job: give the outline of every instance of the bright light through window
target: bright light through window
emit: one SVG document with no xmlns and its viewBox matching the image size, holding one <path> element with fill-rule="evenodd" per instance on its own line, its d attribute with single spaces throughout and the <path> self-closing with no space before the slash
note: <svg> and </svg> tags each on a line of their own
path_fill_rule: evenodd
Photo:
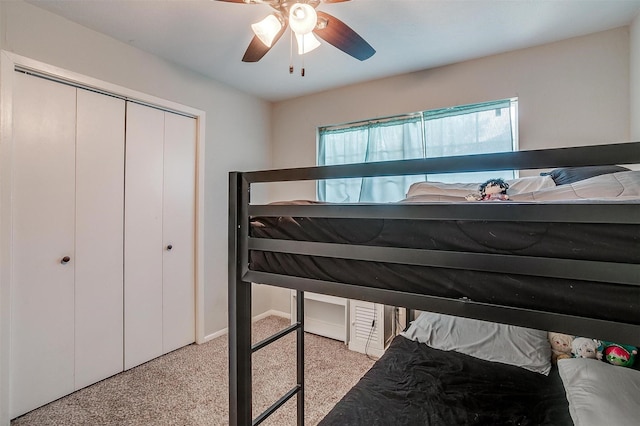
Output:
<svg viewBox="0 0 640 426">
<path fill-rule="evenodd" d="M 328 165 L 449 156 L 517 151 L 517 98 L 428 111 L 343 125 L 319 128 L 318 165 Z M 340 179 L 325 180 L 318 183 L 318 200 L 333 202 L 392 202 L 405 198 L 406 191 L 412 183 L 426 180 L 444 182 L 482 182 L 490 178 L 512 179 L 516 177 L 514 170 L 491 172 L 463 173 L 391 177 Z"/>
</svg>

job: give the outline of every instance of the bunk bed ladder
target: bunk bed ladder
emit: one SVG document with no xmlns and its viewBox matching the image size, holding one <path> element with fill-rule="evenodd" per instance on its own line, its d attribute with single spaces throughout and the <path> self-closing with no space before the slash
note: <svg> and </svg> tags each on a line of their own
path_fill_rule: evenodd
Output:
<svg viewBox="0 0 640 426">
<path fill-rule="evenodd" d="M 229 284 L 228 290 L 229 306 L 229 426 L 240 426 L 259 425 L 292 397 L 297 395 L 297 426 L 304 426 L 304 292 L 297 289 L 296 306 L 296 323 L 251 346 L 251 317 L 252 283 L 242 279 L 248 268 L 248 262 L 246 248 L 248 236 L 248 223 L 243 222 L 242 217 L 247 217 L 244 207 L 237 209 L 236 205 L 247 206 L 249 196 L 249 186 L 240 173 L 230 172 L 229 237 L 229 257 L 228 262 Z M 252 419 L 252 354 L 294 331 L 296 332 L 296 362 L 297 384 L 257 417 Z M 242 204 L 237 203 L 242 198 Z"/>
<path fill-rule="evenodd" d="M 255 352 L 267 345 L 272 343 L 294 331 L 297 333 L 296 346 L 296 358 L 297 384 L 256 418 L 252 422 L 253 425 L 258 425 L 290 399 L 297 394 L 297 426 L 304 426 L 304 291 L 296 290 L 296 322 L 290 326 L 252 346 L 251 351 Z"/>
</svg>

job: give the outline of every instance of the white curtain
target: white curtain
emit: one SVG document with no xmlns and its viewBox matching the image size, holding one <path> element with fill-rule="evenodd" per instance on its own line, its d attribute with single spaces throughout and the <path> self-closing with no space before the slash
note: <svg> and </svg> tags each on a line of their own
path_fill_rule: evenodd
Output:
<svg viewBox="0 0 640 426">
<path fill-rule="evenodd" d="M 517 100 L 506 100 L 430 111 L 418 114 L 336 128 L 326 127 L 320 129 L 319 136 L 318 165 L 328 165 L 370 162 L 511 151 L 515 148 L 514 139 L 515 133 L 512 121 L 516 114 Z M 495 172 L 466 173 L 408 176 L 324 180 L 318 182 L 318 198 L 323 201 L 347 203 L 364 202 L 393 202 L 404 198 L 408 188 L 412 183 L 425 180 L 445 182 L 482 182 L 490 178 L 512 179 L 515 174 L 511 171 Z"/>
<path fill-rule="evenodd" d="M 425 152 L 422 135 L 421 117 L 399 120 L 382 123 L 374 123 L 341 130 L 320 132 L 320 150 L 324 155 L 319 155 L 319 165 L 326 165 L 386 161 L 413 158 L 422 158 Z M 397 201 L 405 197 L 406 191 L 411 183 L 424 180 L 424 176 L 386 177 L 345 179 L 336 179 L 321 181 L 318 186 L 319 200 L 345 203 L 366 202 L 380 202 Z"/>
<path fill-rule="evenodd" d="M 517 99 L 508 99 L 504 100 L 449 108 L 424 112 L 424 124 L 426 144 L 426 158 L 448 156 L 506 152 L 512 151 L 517 148 L 515 142 L 516 134 L 514 126 L 517 114 Z M 488 172 L 444 174 L 432 174 L 428 176 L 428 181 L 433 181 L 453 183 L 460 182 L 483 182 L 492 178 L 514 179 L 514 171 Z"/>
</svg>

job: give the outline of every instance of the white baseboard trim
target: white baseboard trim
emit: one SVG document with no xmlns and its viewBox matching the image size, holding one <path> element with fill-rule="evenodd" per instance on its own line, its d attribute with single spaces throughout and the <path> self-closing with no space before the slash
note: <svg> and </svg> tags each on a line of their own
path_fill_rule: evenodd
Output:
<svg viewBox="0 0 640 426">
<path fill-rule="evenodd" d="M 205 336 L 203 342 L 201 343 L 205 343 L 210 341 L 218 337 L 228 334 L 228 328 L 224 328 L 224 329 L 218 331 L 211 334 Z"/>
<path fill-rule="evenodd" d="M 281 317 L 286 319 L 290 319 L 291 317 L 290 313 L 288 313 L 276 310 L 269 310 L 252 318 L 252 322 L 255 322 L 261 320 L 270 316 L 276 316 Z M 210 341 L 218 337 L 228 334 L 228 327 L 208 335 L 204 337 L 203 343 Z"/>
<path fill-rule="evenodd" d="M 252 318 L 252 322 L 254 322 L 265 318 L 271 316 L 276 316 L 281 317 L 286 319 L 290 319 L 291 317 L 290 313 L 288 313 L 276 310 L 269 310 Z"/>
</svg>

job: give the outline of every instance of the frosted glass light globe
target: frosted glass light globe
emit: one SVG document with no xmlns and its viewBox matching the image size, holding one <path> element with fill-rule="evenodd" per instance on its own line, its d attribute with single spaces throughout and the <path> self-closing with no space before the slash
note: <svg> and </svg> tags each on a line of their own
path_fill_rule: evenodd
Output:
<svg viewBox="0 0 640 426">
<path fill-rule="evenodd" d="M 293 32 L 299 35 L 304 35 L 310 33 L 315 28 L 317 21 L 317 15 L 315 9 L 307 3 L 297 3 L 291 7 L 289 17 L 289 24 Z"/>
</svg>

